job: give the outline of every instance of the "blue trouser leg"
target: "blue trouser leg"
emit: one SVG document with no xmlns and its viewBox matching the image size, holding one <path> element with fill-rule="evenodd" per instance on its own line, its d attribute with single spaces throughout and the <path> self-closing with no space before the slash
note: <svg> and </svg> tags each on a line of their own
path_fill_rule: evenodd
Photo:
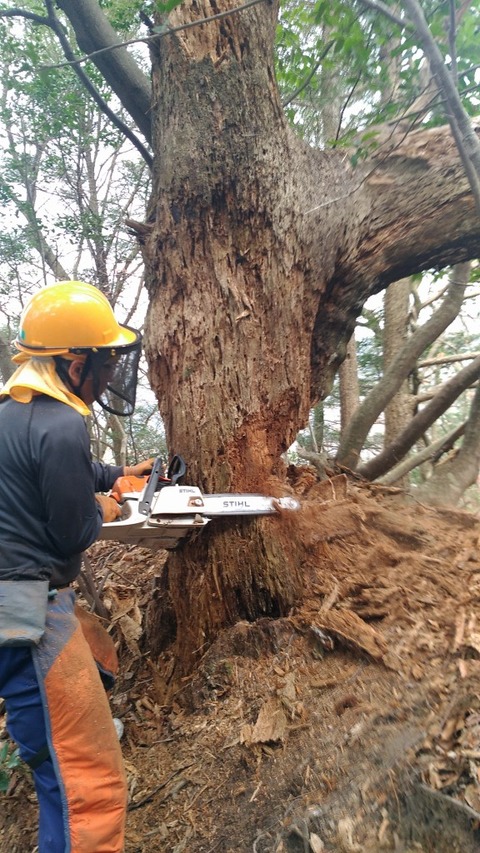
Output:
<svg viewBox="0 0 480 853">
<path fill-rule="evenodd" d="M 22 760 L 29 761 L 47 745 L 47 736 L 42 699 L 30 649 L 22 648 L 2 647 L 0 651 L 0 695 L 4 698 L 7 711 L 7 728 L 11 737 L 18 744 Z M 61 791 L 51 759 L 47 758 L 33 772 L 34 781 L 39 803 L 39 853 L 66 853 L 68 848 L 65 833 Z"/>
</svg>

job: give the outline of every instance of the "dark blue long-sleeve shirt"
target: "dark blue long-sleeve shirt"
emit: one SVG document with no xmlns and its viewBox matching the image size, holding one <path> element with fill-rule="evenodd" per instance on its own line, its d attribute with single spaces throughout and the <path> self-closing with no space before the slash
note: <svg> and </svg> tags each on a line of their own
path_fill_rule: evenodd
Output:
<svg viewBox="0 0 480 853">
<path fill-rule="evenodd" d="M 27 404 L 17 402 L 8 397 L 0 402 L 0 580 L 29 579 L 49 579 L 51 586 L 68 583 L 76 577 L 81 568 L 81 553 L 96 540 L 102 524 L 102 513 L 94 492 L 108 491 L 117 477 L 123 473 L 123 468 L 92 463 L 88 435 L 84 418 L 71 407 L 45 395 L 38 395 Z"/>
</svg>

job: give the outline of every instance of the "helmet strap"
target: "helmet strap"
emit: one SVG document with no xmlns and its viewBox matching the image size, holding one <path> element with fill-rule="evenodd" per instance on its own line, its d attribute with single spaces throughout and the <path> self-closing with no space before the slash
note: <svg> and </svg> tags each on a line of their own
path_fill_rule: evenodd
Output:
<svg viewBox="0 0 480 853">
<path fill-rule="evenodd" d="M 66 359 L 61 356 L 52 356 L 56 367 L 56 371 L 62 381 L 72 392 L 78 396 L 89 372 L 90 368 L 89 362 L 90 360 L 90 352 L 86 358 L 81 372 L 79 385 L 75 386 L 72 381 L 69 371 L 70 366 L 72 363 L 72 359 Z"/>
</svg>

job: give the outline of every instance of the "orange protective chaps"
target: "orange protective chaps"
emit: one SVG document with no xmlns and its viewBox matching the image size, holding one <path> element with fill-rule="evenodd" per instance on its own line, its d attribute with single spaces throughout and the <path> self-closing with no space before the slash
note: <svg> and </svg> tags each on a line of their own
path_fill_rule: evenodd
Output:
<svg viewBox="0 0 480 853">
<path fill-rule="evenodd" d="M 59 590 L 49 607 L 46 632 L 38 646 L 32 649 L 32 656 L 43 702 L 47 743 L 59 787 L 66 841 L 66 853 L 121 853 L 124 848 L 124 827 L 126 807 L 126 783 L 120 746 L 114 727 L 107 697 L 89 646 L 74 612 L 75 596 L 72 589 Z"/>
</svg>

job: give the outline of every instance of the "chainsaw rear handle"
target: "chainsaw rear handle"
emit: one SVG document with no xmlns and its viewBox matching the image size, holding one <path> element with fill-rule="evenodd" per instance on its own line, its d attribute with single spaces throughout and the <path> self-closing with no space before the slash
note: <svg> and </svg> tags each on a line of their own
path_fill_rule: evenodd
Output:
<svg viewBox="0 0 480 853">
<path fill-rule="evenodd" d="M 152 499 L 157 488 L 160 476 L 162 475 L 163 465 L 161 457 L 157 457 L 154 462 L 144 493 L 143 498 L 139 503 L 138 510 L 142 515 L 148 515 L 150 511 Z"/>
<path fill-rule="evenodd" d="M 169 485 L 176 485 L 184 476 L 186 472 L 186 464 L 183 458 L 179 455 L 174 455 L 169 465 L 167 473 L 167 477 L 170 481 Z"/>
<path fill-rule="evenodd" d="M 143 497 L 138 506 L 138 512 L 143 515 L 147 516 L 150 514 L 152 501 L 156 492 L 161 488 L 167 485 L 175 485 L 186 474 L 186 464 L 181 456 L 175 455 L 172 459 L 169 465 L 166 478 L 163 478 L 163 462 L 161 457 L 157 457 L 154 462 Z M 162 476 L 163 482 L 159 483 Z"/>
</svg>

